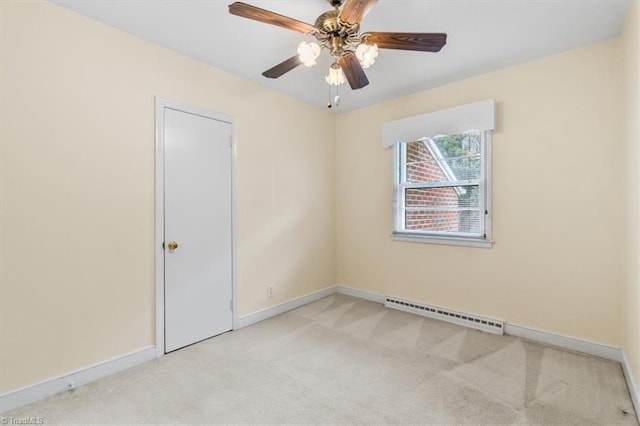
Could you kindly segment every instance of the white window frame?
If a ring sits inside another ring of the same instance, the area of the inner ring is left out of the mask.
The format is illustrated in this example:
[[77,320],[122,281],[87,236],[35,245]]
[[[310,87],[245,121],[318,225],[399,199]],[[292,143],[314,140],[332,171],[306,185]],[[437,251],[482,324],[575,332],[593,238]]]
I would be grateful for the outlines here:
[[[405,231],[405,217],[403,213],[404,197],[404,189],[408,186],[403,181],[403,163],[400,158],[402,148],[400,143],[395,144],[393,150],[393,186],[394,190],[393,207],[393,228],[392,239],[400,241],[435,244],[488,248],[492,248],[491,191],[491,130],[480,131],[481,173],[479,183],[483,196],[480,201],[480,211],[484,210],[484,231],[483,236],[476,237],[467,235],[433,231],[431,232]],[[416,185],[421,188],[424,185]]]

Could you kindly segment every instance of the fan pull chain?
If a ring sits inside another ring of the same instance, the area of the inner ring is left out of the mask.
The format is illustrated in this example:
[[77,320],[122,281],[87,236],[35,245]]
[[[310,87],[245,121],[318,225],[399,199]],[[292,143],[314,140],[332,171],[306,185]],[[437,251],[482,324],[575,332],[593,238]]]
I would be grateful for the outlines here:
[[328,109],[334,107],[332,106],[338,107],[340,103],[339,88],[339,86],[336,86],[335,95],[332,100],[332,85],[329,85],[329,100],[327,104]]

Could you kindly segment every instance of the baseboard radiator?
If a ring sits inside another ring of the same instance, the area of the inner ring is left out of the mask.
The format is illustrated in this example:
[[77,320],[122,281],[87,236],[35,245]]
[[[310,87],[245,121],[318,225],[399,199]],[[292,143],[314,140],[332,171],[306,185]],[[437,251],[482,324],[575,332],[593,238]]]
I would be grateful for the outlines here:
[[391,308],[428,317],[472,328],[500,335],[504,334],[504,321],[489,318],[473,314],[461,312],[446,308],[406,300],[391,296],[385,296],[385,307]]

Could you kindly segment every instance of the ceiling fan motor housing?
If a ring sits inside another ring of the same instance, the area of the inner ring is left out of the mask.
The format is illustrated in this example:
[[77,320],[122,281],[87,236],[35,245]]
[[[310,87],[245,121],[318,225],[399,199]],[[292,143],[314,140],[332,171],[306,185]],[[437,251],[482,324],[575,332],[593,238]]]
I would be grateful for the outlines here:
[[342,55],[346,44],[353,41],[353,38],[358,36],[359,25],[346,25],[339,20],[340,9],[335,9],[322,14],[316,19],[314,27],[319,31],[315,35],[317,40],[331,51],[331,54],[335,57]]
[[331,10],[320,15],[316,20],[314,26],[321,32],[328,34],[336,33],[340,31],[341,26],[338,20],[339,10]]

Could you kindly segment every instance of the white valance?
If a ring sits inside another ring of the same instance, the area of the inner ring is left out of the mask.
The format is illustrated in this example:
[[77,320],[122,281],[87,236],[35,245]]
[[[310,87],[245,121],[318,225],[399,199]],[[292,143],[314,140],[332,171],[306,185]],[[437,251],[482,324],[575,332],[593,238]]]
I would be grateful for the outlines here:
[[442,135],[452,135],[459,134],[469,131],[478,131],[493,130],[495,126],[495,100],[486,100],[474,103],[406,118],[389,122],[383,123],[383,147],[390,148],[398,143],[415,141],[421,138]]

